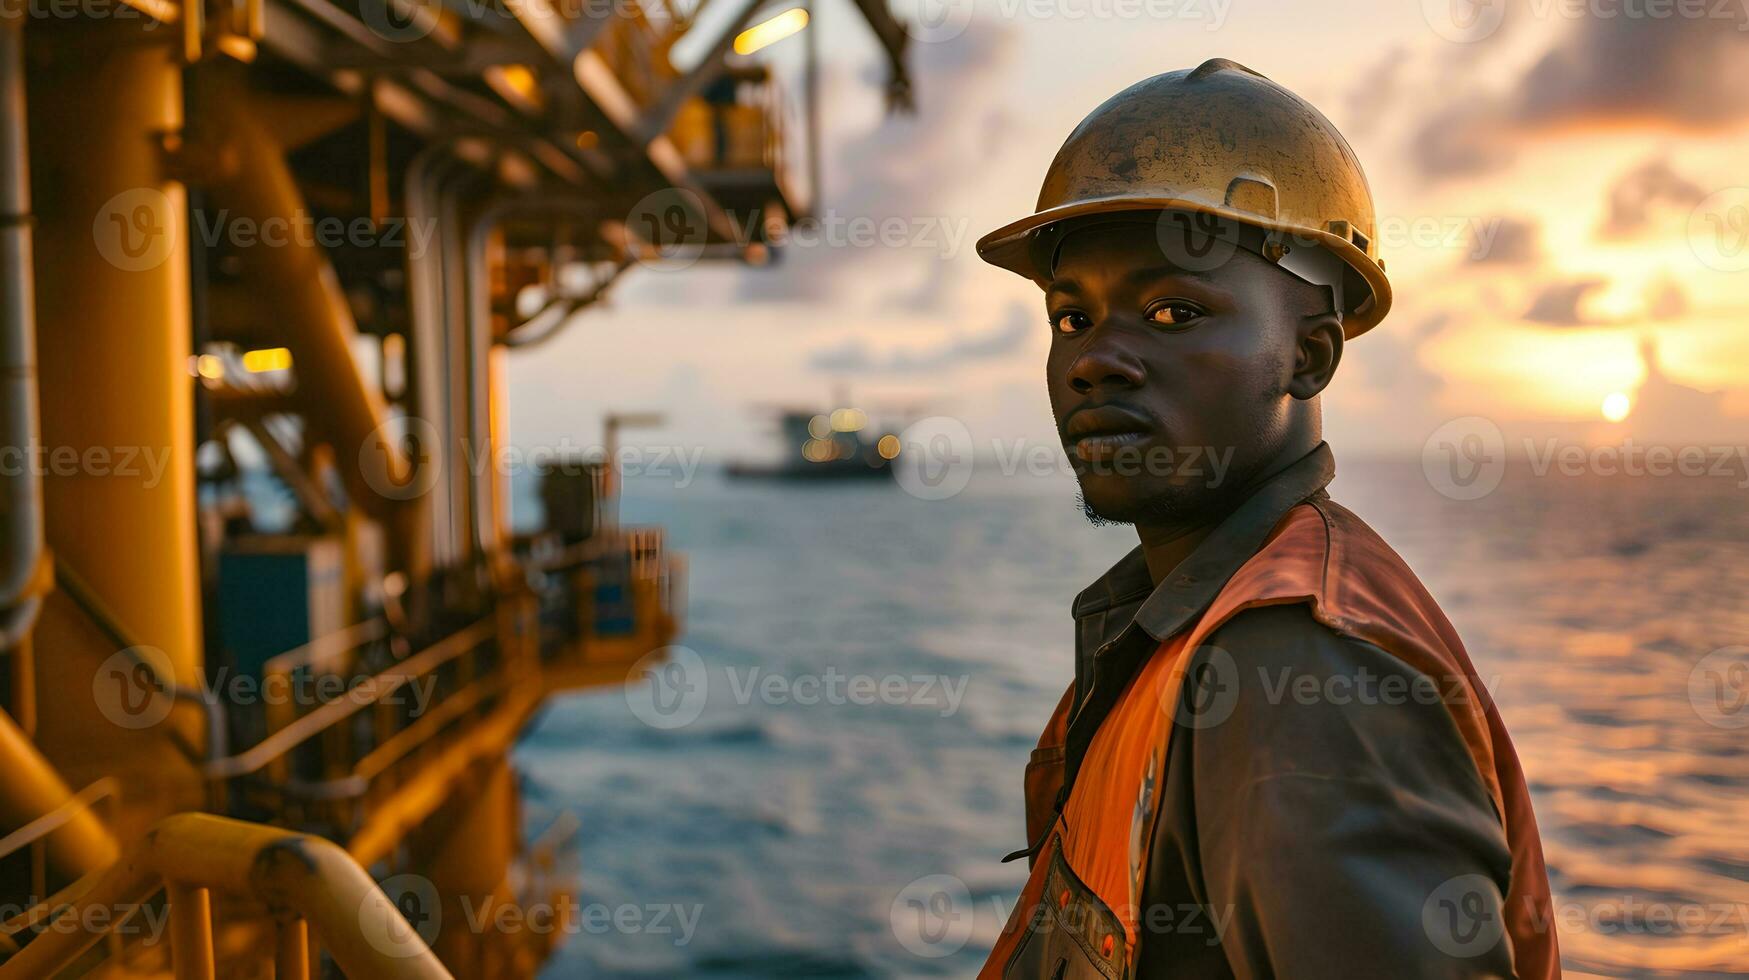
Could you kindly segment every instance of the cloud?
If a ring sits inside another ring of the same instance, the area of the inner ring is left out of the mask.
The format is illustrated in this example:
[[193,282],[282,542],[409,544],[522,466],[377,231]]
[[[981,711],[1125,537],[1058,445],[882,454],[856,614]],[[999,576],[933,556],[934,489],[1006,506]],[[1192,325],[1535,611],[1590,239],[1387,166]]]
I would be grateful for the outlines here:
[[1472,98],[1450,105],[1437,111],[1416,131],[1409,144],[1410,157],[1424,177],[1437,180],[1476,175],[1496,170],[1510,162],[1512,155],[1511,145],[1502,138],[1501,108],[1497,102]]
[[1423,317],[1406,331],[1408,336],[1424,339],[1428,339],[1444,331],[1457,318],[1450,310],[1438,310]]
[[1685,10],[1683,5],[1663,8],[1665,16],[1630,16],[1626,6],[1614,17],[1586,16],[1527,71],[1515,90],[1519,93],[1513,113],[1515,120],[1532,125],[1618,121],[1624,119],[1676,123],[1686,127],[1715,128],[1749,117],[1749,101],[1742,97],[1749,84],[1749,35],[1742,6],[1707,3],[1701,17]]
[[1473,265],[1523,265],[1536,263],[1542,256],[1540,227],[1534,220],[1500,216],[1480,226],[1491,228],[1491,235],[1485,240],[1478,238],[1465,258],[1466,263]]
[[814,352],[809,359],[810,366],[819,370],[847,374],[908,374],[947,370],[971,363],[998,359],[1024,349],[1030,339],[1038,334],[1038,318],[1025,306],[1015,303],[1002,323],[988,331],[948,337],[945,342],[929,347],[873,352],[862,341],[854,339],[839,345]]
[[[816,208],[827,228],[833,220],[887,226],[896,220],[906,227],[907,246],[847,247],[824,245],[786,250],[780,275],[743,275],[739,285],[740,299],[762,301],[844,302],[849,295],[882,281],[915,282],[942,270],[923,271],[922,263],[944,264],[969,251],[975,235],[958,203],[1005,150],[1003,136],[1013,131],[1002,108],[1019,39],[1016,31],[1006,24],[978,21],[952,40],[911,46],[918,105],[914,116],[887,116],[853,139],[838,139],[826,163],[824,195]],[[844,89],[863,87],[859,80],[843,72],[834,77],[823,100],[828,105],[843,104]]]
[[1652,158],[1620,177],[1610,188],[1608,212],[1598,229],[1598,237],[1619,239],[1640,233],[1649,226],[1652,208],[1658,205],[1691,206],[1706,196],[1705,189],[1677,173],[1666,158]]
[[1596,322],[1580,314],[1579,306],[1586,296],[1607,284],[1603,278],[1585,278],[1548,284],[1536,295],[1523,317],[1530,321],[1559,326],[1571,326],[1588,324]]
[[1408,54],[1404,46],[1397,45],[1388,49],[1380,59],[1361,73],[1359,80],[1345,95],[1346,129],[1349,135],[1358,137],[1371,131],[1381,117],[1391,106],[1402,89],[1402,76]]
[[1671,278],[1664,278],[1653,284],[1647,290],[1647,313],[1653,320],[1668,320],[1677,319],[1685,315],[1689,309],[1689,303],[1686,294],[1678,282]]
[[1615,16],[1586,15],[1573,20],[1537,58],[1502,89],[1487,83],[1500,72],[1479,67],[1465,74],[1479,81],[1452,89],[1450,76],[1439,76],[1425,103],[1435,106],[1409,141],[1409,154],[1425,176],[1433,180],[1469,177],[1497,170],[1510,163],[1518,144],[1560,127],[1629,125],[1690,130],[1720,130],[1749,118],[1749,37],[1744,6],[1708,3],[1700,17],[1683,4],[1658,8],[1664,16],[1652,16],[1644,5],[1615,9]]

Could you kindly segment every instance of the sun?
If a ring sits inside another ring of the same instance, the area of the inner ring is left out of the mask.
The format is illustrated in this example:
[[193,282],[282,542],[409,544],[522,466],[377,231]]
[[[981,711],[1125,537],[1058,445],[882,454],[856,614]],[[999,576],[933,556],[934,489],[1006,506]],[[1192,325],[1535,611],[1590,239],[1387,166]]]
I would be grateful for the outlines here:
[[1606,395],[1601,404],[1601,412],[1604,418],[1611,422],[1619,422],[1625,419],[1630,413],[1632,406],[1631,400],[1627,394],[1619,391]]

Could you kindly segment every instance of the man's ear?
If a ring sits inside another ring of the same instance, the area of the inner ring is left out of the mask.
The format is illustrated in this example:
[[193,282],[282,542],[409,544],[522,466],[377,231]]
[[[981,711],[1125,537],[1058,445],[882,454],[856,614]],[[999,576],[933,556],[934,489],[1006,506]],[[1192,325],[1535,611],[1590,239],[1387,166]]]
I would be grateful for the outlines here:
[[1300,327],[1294,372],[1288,387],[1288,393],[1298,400],[1308,400],[1320,394],[1331,380],[1342,357],[1344,338],[1341,320],[1333,311],[1305,318]]

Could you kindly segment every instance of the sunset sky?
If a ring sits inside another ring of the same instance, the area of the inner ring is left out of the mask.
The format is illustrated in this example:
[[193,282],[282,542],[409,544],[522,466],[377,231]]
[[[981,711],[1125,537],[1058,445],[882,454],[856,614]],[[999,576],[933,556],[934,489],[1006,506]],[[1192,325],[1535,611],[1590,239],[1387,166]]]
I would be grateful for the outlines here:
[[[1328,438],[1340,452],[1417,452],[1431,431],[1456,416],[1484,415],[1510,434],[1556,433],[1581,440],[1741,441],[1749,423],[1749,188],[1749,25],[1742,0],[1533,0],[1286,3],[1257,0],[944,0],[899,3],[902,16],[929,15],[911,47],[920,111],[913,117],[882,114],[878,52],[848,1],[824,0],[814,22],[825,57],[825,215],[840,221],[901,219],[907,245],[794,247],[771,269],[716,265],[677,271],[638,269],[551,345],[511,358],[511,439],[522,446],[597,440],[604,410],[663,409],[669,425],[638,440],[701,446],[716,460],[768,448],[757,406],[784,403],[826,406],[835,385],[847,385],[857,402],[960,417],[978,439],[1053,439],[1041,371],[1049,336],[1037,288],[978,260],[972,245],[983,232],[1031,211],[1044,170],[1063,138],[1092,107],[1136,80],[1219,56],[1244,63],[1310,99],[1343,131],[1367,169],[1380,216],[1379,239],[1398,298],[1385,323],[1351,345],[1325,404]],[[1629,416],[1608,424],[1600,406],[1614,392],[1629,396]],[[790,38],[769,51],[787,64],[800,56],[801,40]],[[1647,382],[1646,342],[1656,349],[1662,375]]]

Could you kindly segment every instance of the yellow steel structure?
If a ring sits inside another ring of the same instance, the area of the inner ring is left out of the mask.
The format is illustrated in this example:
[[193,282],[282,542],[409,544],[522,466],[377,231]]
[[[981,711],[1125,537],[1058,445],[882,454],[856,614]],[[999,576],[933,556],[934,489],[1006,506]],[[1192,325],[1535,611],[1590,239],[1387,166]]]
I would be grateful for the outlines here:
[[83,928],[55,928],[55,921],[79,922],[88,910],[138,909],[158,889],[166,889],[175,980],[212,980],[216,975],[211,904],[213,891],[258,903],[274,924],[273,962],[281,969],[279,980],[307,979],[310,932],[349,977],[407,980],[447,980],[451,975],[365,871],[339,847],[321,838],[203,814],[169,816],[151,828],[121,861],[82,892],[47,912],[40,936],[0,965],[0,980],[20,980],[48,976],[103,938]]
[[[0,659],[0,908],[0,977],[532,977],[561,936],[504,921],[470,929],[475,909],[567,905],[580,821],[563,813],[532,830],[508,754],[537,709],[557,691],[617,684],[680,631],[684,567],[657,529],[619,526],[612,463],[620,425],[657,423],[658,416],[609,416],[603,453],[558,461],[543,474],[544,525],[512,528],[510,476],[491,465],[507,440],[506,381],[512,351],[544,342],[652,254],[763,263],[789,223],[809,215],[815,189],[796,180],[798,146],[817,170],[813,136],[793,146],[773,68],[730,51],[762,3],[742,0],[684,69],[668,53],[697,24],[702,2],[583,6],[507,0],[461,5],[310,0],[126,0],[126,4],[23,4],[0,17]],[[909,104],[904,29],[879,0],[854,1],[888,55],[890,104]],[[802,29],[800,8],[764,35]],[[817,120],[809,60],[805,121]]]

